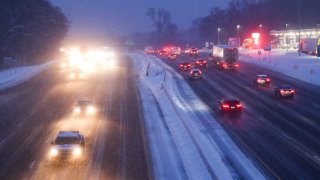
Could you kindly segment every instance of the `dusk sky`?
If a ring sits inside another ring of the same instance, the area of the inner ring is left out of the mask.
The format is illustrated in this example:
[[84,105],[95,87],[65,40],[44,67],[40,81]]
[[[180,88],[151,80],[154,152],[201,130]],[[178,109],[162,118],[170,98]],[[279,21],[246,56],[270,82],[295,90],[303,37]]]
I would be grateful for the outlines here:
[[70,33],[73,35],[78,35],[82,34],[85,35],[98,34],[102,35],[107,34],[113,34],[117,35],[126,34],[133,32],[147,32],[153,30],[152,23],[150,19],[146,16],[146,12],[149,7],[164,8],[170,12],[172,17],[172,22],[178,25],[179,29],[186,29],[191,26],[192,20],[198,17],[207,15],[209,11],[212,7],[218,6],[222,8],[225,8],[230,0],[116,0],[49,0],[55,5],[61,8],[66,15],[72,22]]

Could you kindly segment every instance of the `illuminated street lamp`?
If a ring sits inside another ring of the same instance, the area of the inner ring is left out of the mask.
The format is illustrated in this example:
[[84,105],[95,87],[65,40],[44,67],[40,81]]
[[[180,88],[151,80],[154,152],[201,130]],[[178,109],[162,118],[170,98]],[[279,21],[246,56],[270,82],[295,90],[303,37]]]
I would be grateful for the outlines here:
[[288,33],[288,28],[289,24],[286,23],[285,25],[286,27],[286,32],[284,37],[286,37],[284,39],[287,51],[288,53],[288,46],[287,42],[288,38],[287,39]]
[[239,44],[240,46],[240,41],[241,43],[239,33],[240,25],[238,25],[236,26],[238,41],[239,39]]
[[220,34],[221,28],[219,28],[217,29],[218,39],[218,45],[220,45]]

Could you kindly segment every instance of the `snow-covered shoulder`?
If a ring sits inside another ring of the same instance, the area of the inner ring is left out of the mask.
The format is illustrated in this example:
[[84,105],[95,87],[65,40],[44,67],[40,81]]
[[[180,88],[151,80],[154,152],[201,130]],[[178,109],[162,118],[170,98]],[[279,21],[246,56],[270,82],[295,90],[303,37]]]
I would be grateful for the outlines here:
[[50,61],[50,62],[44,64],[32,66],[20,67],[10,69],[2,71],[0,71],[0,90],[6,89],[7,88],[12,87],[23,82],[28,80],[34,76],[45,70],[55,63],[54,61]]
[[156,57],[137,53],[130,55],[133,59],[137,77],[138,77],[138,87],[142,102],[145,124],[151,155],[153,166],[153,173],[156,179],[235,179],[240,177],[246,179],[265,179],[256,166],[245,156],[215,119],[212,115],[210,109],[201,101],[181,75],[169,66]]
[[313,56],[303,54],[299,55],[298,51],[290,49],[289,50],[283,49],[273,49],[270,53],[270,59],[269,56],[269,52],[264,52],[262,49],[260,57],[258,54],[258,50],[252,50],[240,48],[239,50],[240,54],[240,60],[270,69],[292,77],[312,84],[320,86],[320,58]]

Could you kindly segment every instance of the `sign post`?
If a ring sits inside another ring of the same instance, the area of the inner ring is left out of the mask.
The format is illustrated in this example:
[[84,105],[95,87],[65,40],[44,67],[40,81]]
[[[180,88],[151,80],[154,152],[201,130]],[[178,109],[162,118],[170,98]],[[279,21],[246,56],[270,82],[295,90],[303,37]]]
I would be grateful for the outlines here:
[[267,50],[269,53],[269,62],[270,60],[271,46],[270,44],[266,44],[263,49],[264,49],[265,53]]
[[320,57],[320,45],[317,45],[317,58]]

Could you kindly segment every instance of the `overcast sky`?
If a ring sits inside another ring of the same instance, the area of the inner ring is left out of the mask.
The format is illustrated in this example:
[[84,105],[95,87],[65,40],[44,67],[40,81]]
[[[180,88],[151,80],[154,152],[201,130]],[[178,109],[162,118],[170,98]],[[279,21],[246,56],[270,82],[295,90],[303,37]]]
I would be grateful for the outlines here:
[[52,4],[58,6],[67,16],[71,20],[72,24],[70,32],[73,35],[77,35],[82,34],[86,35],[95,34],[112,34],[116,35],[127,34],[133,32],[147,32],[153,30],[152,23],[150,19],[146,16],[146,12],[149,7],[164,8],[168,10],[171,14],[173,23],[177,24],[180,30],[190,27],[192,20],[198,17],[207,15],[211,8],[217,6],[225,8],[230,0],[50,0]]

